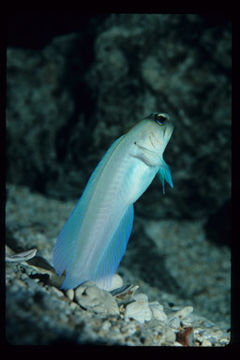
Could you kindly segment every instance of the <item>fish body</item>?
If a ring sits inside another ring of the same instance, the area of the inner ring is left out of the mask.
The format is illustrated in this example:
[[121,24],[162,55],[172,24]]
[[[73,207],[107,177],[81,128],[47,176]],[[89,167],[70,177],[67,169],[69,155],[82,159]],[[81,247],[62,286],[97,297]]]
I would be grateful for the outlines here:
[[90,280],[96,281],[97,285],[106,290],[110,287],[112,278],[125,252],[128,240],[131,233],[134,215],[133,204],[145,191],[158,171],[164,186],[164,179],[173,187],[169,168],[163,159],[163,153],[173,131],[173,125],[166,114],[154,113],[136,125],[127,133],[123,135],[113,143],[92,174],[78,203],[59,234],[53,253],[53,263],[56,271],[60,276],[65,272],[66,276],[62,286],[63,289],[73,288],[85,281]]

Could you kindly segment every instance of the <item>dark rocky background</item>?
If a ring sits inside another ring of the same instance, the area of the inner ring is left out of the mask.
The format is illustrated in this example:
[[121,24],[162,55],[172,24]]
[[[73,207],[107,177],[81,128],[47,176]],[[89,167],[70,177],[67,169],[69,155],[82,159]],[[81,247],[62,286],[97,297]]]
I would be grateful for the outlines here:
[[208,217],[226,207],[230,198],[231,86],[231,23],[227,17],[213,16],[166,14],[159,15],[151,14],[76,16],[21,16],[10,18],[7,61],[7,180],[16,184],[23,184],[48,196],[64,199],[74,199],[79,197],[91,172],[110,144],[131,126],[153,111],[168,112],[176,124],[175,132],[164,157],[171,167],[175,188],[162,199],[162,192],[157,180],[142,199],[141,204],[136,205],[140,213],[146,216],[188,218]]
[[[167,187],[164,197],[160,183],[157,178],[135,206],[136,220],[134,230],[122,265],[129,277],[133,274],[155,288],[179,295],[180,299],[189,299],[214,320],[223,321],[229,319],[229,299],[230,277],[229,257],[231,190],[231,30],[231,18],[226,15],[170,14],[120,14],[66,15],[24,13],[9,17],[7,49],[7,104],[6,108],[7,182],[17,188],[8,196],[11,210],[7,219],[8,242],[20,250],[31,247],[32,234],[28,243],[26,232],[22,237],[14,231],[20,226],[31,225],[34,230],[34,219],[29,214],[36,214],[37,224],[43,222],[49,249],[53,247],[58,232],[80,196],[91,173],[111,143],[134,124],[153,111],[167,112],[175,123],[175,131],[165,152],[165,160],[171,167],[174,189]],[[65,206],[58,205],[47,225],[44,214],[43,198],[46,204],[69,204]],[[35,193],[40,193],[39,206],[35,203]],[[44,256],[51,259],[50,249]],[[44,241],[38,246],[44,249]],[[157,241],[163,233],[164,239]],[[57,229],[51,226],[52,221]]]

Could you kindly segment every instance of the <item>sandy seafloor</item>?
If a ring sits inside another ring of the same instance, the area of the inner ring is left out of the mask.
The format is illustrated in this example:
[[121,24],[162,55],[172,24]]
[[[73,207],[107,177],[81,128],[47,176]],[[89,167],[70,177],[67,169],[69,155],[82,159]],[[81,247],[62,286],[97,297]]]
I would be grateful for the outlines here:
[[[63,342],[78,344],[112,345],[182,346],[178,333],[191,327],[188,345],[195,346],[225,346],[230,340],[230,249],[226,246],[219,247],[207,240],[204,230],[204,221],[150,220],[143,219],[136,214],[132,233],[126,253],[117,272],[122,278],[124,284],[139,285],[136,294],[143,293],[148,296],[148,303],[156,301],[163,305],[163,310],[168,319],[162,322],[154,318],[140,322],[135,319],[125,319],[126,305],[119,305],[119,315],[112,315],[84,308],[51,283],[47,264],[52,265],[52,252],[58,233],[75,205],[75,202],[63,202],[31,192],[28,188],[8,184],[7,189],[6,218],[6,241],[8,248],[17,253],[23,251],[36,248],[41,271],[31,265],[31,261],[20,263],[6,262],[6,332],[7,340],[10,344],[27,345],[39,345]],[[170,320],[174,312],[190,306],[194,309],[182,322]]]

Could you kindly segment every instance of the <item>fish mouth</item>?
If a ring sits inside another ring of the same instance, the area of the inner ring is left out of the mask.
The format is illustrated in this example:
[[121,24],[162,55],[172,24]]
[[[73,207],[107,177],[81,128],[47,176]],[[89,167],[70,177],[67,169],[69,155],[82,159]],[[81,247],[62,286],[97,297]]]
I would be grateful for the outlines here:
[[163,138],[167,140],[168,141],[169,141],[173,132],[174,128],[173,124],[169,123],[171,124],[167,124],[169,125],[163,129]]

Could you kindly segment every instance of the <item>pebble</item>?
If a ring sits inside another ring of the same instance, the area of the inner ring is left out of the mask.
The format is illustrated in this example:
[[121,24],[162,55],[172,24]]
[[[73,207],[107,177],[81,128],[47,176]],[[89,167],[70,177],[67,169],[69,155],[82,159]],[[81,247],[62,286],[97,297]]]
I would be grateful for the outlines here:
[[181,347],[184,346],[180,343],[176,341],[175,341],[173,345],[174,346]]
[[135,300],[142,303],[148,303],[148,298],[146,294],[140,293],[133,296],[134,301]]
[[104,321],[101,328],[103,328],[101,329],[105,331],[109,331],[109,330],[111,327],[111,322],[106,320],[107,321]]
[[123,285],[123,281],[121,276],[117,274],[116,273],[113,277],[112,281],[111,286],[108,290],[109,291],[111,291],[122,287]]
[[204,339],[201,344],[201,346],[206,347],[211,347],[212,345],[210,341],[206,339]]
[[168,328],[167,328],[164,335],[166,345],[167,344],[173,344],[176,340],[176,335],[174,331],[172,329]]
[[186,306],[179,310],[174,313],[174,316],[178,317],[180,320],[185,318],[191,314],[193,310],[193,307],[191,306]]
[[64,296],[63,292],[56,288],[57,287],[52,286],[51,289],[51,291],[57,295],[59,297],[63,297]]
[[66,296],[72,301],[74,298],[74,290],[73,289],[69,289],[67,290],[66,291]]
[[139,287],[138,285],[128,285],[130,284],[120,287],[122,288],[115,289],[111,291],[112,296],[114,296],[119,304],[126,304],[132,301],[134,295],[136,291]]
[[216,338],[212,336],[211,335],[208,339],[211,344],[214,345],[216,342]]
[[172,316],[168,319],[168,326],[169,326],[174,329],[178,329],[180,326],[180,319],[178,317]]
[[181,325],[184,327],[191,327],[192,325],[193,319],[192,321],[191,313],[190,316],[181,320]]
[[119,315],[119,309],[116,301],[112,295],[108,292],[104,290],[97,287],[93,281],[87,281],[79,286],[75,291],[75,299],[78,304],[84,308],[88,310],[94,311],[96,313],[100,313],[112,315]]
[[158,320],[164,322],[168,321],[167,320],[167,316],[164,312],[163,310],[163,306],[156,301],[154,302],[149,303],[150,308],[152,312],[153,317]]
[[134,296],[134,302],[132,302],[126,306],[125,317],[125,319],[129,319],[132,318],[138,321],[142,324],[146,321],[150,321],[152,318],[152,312],[149,306],[148,301],[148,297],[144,294],[141,293]]
[[125,335],[130,336],[134,334],[137,330],[136,324],[133,322],[128,322],[124,324],[121,328],[121,333],[123,333]]
[[71,302],[69,305],[70,308],[72,308],[70,309],[74,311],[75,310],[79,307],[78,306],[75,302]]
[[219,344],[222,345],[227,345],[230,341],[230,339],[228,338],[223,338],[219,340]]
[[191,325],[191,321],[188,317],[192,312],[193,311],[193,307],[191,306],[186,306],[179,310],[172,313],[168,316],[168,325],[172,328],[177,329],[180,327],[181,323],[185,326],[189,326]]

